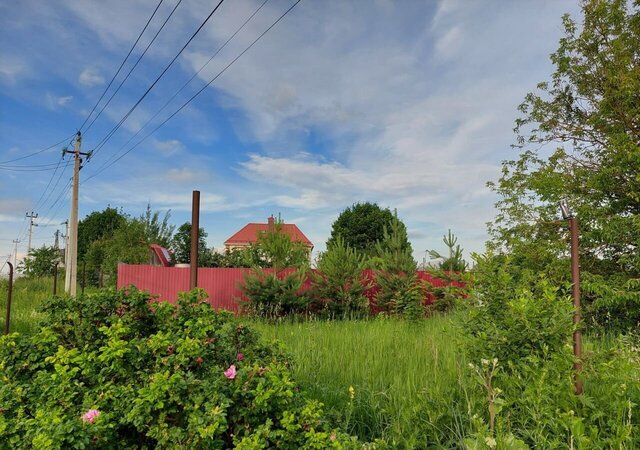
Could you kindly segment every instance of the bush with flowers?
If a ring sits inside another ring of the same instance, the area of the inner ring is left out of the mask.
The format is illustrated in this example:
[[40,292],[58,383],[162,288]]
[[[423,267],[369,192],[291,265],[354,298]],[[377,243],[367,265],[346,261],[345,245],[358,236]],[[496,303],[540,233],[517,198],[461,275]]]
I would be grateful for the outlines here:
[[0,338],[0,449],[161,448],[241,449],[364,448],[357,440],[331,428],[324,418],[321,404],[304,398],[291,376],[289,362],[279,347],[263,345],[254,332],[236,321],[231,314],[214,311],[204,300],[203,292],[198,290],[183,295],[178,305],[151,302],[148,294],[133,290],[109,290],[77,299],[55,298],[46,307],[46,318],[40,332],[32,336],[13,334]]

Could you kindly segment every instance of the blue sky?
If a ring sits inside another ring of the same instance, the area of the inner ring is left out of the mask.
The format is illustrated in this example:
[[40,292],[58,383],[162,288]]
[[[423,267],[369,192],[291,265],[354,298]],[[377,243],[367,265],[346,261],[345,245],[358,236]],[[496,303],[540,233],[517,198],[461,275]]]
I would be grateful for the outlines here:
[[[339,212],[357,201],[372,201],[394,209],[407,225],[417,260],[422,260],[426,249],[442,249],[441,237],[450,227],[467,251],[482,251],[487,236],[485,223],[493,218],[495,197],[484,184],[498,177],[502,160],[516,157],[512,130],[518,104],[538,82],[548,79],[552,69],[548,56],[557,46],[563,13],[579,14],[577,1],[513,1],[323,1],[303,0],[274,28],[184,110],[111,167],[92,177],[105,163],[132,146],[124,145],[263,2],[227,0],[128,120],[81,171],[80,210],[80,217],[111,204],[139,216],[150,202],[153,209],[170,210],[175,224],[189,220],[192,189],[202,191],[202,224],[208,233],[209,246],[216,247],[247,222],[264,221],[272,213],[298,225],[321,251]],[[54,144],[77,131],[157,4],[156,0],[27,0],[19,2],[0,0],[0,161],[10,160]],[[68,217],[70,165],[63,171],[58,186],[40,199],[53,171],[0,171],[0,257],[12,252],[12,240],[24,232],[26,211],[39,212],[33,244],[51,243],[54,230]],[[183,0],[161,34],[108,107],[84,136],[83,151],[94,149],[174,56],[214,6],[212,1]],[[293,3],[289,0],[269,0],[247,25],[139,137],[146,134],[221,70]],[[165,0],[116,82],[125,74],[178,0]],[[8,165],[33,166],[58,162],[61,146]],[[27,250],[24,239],[18,257]]]

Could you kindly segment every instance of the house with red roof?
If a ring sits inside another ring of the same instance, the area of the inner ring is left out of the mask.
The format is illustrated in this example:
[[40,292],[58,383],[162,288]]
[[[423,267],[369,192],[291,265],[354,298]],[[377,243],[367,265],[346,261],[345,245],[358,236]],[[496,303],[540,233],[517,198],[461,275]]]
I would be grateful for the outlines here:
[[[248,223],[224,242],[224,246],[226,250],[241,249],[245,248],[257,242],[260,233],[265,232],[275,225],[275,220],[273,216],[270,216],[266,223]],[[294,224],[282,223],[282,231],[290,236],[292,241],[302,243],[308,250],[310,255],[313,248],[313,244],[299,228]]]

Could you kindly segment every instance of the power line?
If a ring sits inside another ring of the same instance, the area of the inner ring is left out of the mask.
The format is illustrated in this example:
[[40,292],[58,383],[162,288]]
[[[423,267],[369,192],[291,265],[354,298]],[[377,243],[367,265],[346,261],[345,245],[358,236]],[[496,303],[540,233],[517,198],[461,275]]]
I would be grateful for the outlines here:
[[[43,201],[42,206],[44,206],[47,202],[51,196],[51,195],[56,189],[60,181],[63,176],[65,171],[70,165],[72,161],[70,158],[66,163],[65,165],[60,172],[53,187],[48,193]],[[37,202],[40,203],[40,201]]]
[[10,169],[14,169],[35,168],[50,168],[55,167],[58,163],[53,162],[55,163],[38,164],[30,165],[4,165],[0,164],[0,167]]
[[118,75],[122,69],[124,65],[136,46],[149,25],[164,0],[160,0],[139,35],[120,65],[105,89],[96,103],[90,112],[87,116],[79,129],[79,130],[83,130],[82,129],[95,110]]
[[[68,139],[71,137],[65,137],[64,139],[59,142],[48,147],[31,153],[14,159],[3,161],[0,162],[0,164],[5,164],[21,160],[40,154],[57,146],[63,143]],[[75,133],[71,136],[72,138],[75,134]]]
[[45,226],[49,225],[64,203],[60,203],[58,207],[50,216],[49,211],[56,205],[57,205],[67,192],[71,185],[71,180],[70,180],[60,192],[57,198],[51,206],[47,210],[42,216],[48,216],[49,218]]
[[126,76],[123,79],[107,101],[102,107],[98,113],[92,120],[84,132],[85,135],[104,110],[107,107],[134,70],[145,55],[158,36],[174,13],[180,4],[181,4],[182,0],[179,0],[173,8],[169,15],[164,21],[144,50],[130,69]]
[[48,182],[47,185],[41,194],[33,208],[33,209],[37,209],[40,204],[41,199],[42,200],[55,176],[59,167],[63,160],[63,156],[62,154],[58,162],[55,170]]
[[185,82],[180,89],[176,91],[152,117],[141,127],[113,154],[103,164],[103,166],[107,164],[116,157],[117,153],[121,151],[151,123],[202,71],[227,45],[253,18],[263,7],[269,0],[264,0],[259,6],[242,24],[213,54],[208,61],[201,66],[198,71],[193,74],[190,79]]
[[248,46],[237,56],[219,72],[206,84],[184,103],[173,113],[157,126],[143,138],[125,152],[110,163],[102,166],[94,173],[85,180],[85,183],[116,163],[148,138],[177,114],[199,95],[218,78],[232,65],[254,46],[257,42],[282,20],[301,0],[296,0],[296,2],[292,5],[274,22],[264,31]]
[[94,154],[98,152],[120,127],[148,94],[155,86],[182,53],[189,44],[197,35],[225,0],[220,0],[218,4],[213,9],[206,18],[170,62],[145,92],[130,109],[122,118],[118,123],[100,142],[96,147],[94,151]]

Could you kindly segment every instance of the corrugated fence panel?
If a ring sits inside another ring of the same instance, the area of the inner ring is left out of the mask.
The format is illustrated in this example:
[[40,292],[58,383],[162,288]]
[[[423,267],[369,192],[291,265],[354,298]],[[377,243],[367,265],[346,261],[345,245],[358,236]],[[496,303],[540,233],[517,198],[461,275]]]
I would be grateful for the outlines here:
[[[122,288],[133,285],[142,290],[147,291],[159,299],[175,303],[179,292],[189,291],[189,268],[162,267],[147,265],[137,265],[119,264],[118,269],[117,287]],[[240,288],[245,274],[251,269],[229,268],[198,268],[198,286],[208,293],[208,301],[214,308],[235,311],[239,311],[239,300],[243,298]],[[363,274],[363,283],[371,285],[365,293],[370,302],[373,312],[377,312],[375,301],[376,294],[379,289],[375,282],[375,272],[367,269]],[[432,277],[428,272],[418,271],[418,278],[436,287],[442,287],[448,285],[448,281]],[[434,300],[433,293],[426,293],[425,304],[431,304]],[[308,280],[303,289],[307,289],[311,285]],[[458,282],[450,282],[456,286],[463,286]]]
[[121,288],[133,285],[158,297],[159,300],[163,300],[175,303],[179,292],[189,291],[189,268],[163,267],[147,265],[138,265],[118,264],[117,288]]
[[239,310],[238,301],[242,297],[242,293],[239,287],[243,281],[243,274],[250,269],[228,268],[200,268],[198,271],[198,287],[202,288],[209,294],[209,302],[214,308],[235,311]]

